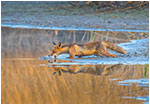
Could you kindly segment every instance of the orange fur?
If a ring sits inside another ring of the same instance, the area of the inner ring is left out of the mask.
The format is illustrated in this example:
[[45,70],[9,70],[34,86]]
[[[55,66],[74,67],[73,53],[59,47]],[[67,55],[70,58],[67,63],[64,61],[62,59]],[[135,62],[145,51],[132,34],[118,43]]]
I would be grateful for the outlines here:
[[74,58],[76,56],[80,57],[88,55],[92,55],[95,54],[93,55],[104,56],[111,56],[115,58],[118,57],[114,54],[112,54],[107,51],[107,48],[111,48],[109,49],[116,51],[120,53],[126,54],[126,51],[120,47],[112,43],[101,41],[97,41],[95,42],[91,42],[83,44],[75,44],[77,43],[71,44],[61,45],[61,43],[57,44],[59,45],[54,45],[54,48],[51,54],[51,56],[55,55],[59,55],[63,53],[69,53],[70,57],[68,58]]
[[122,66],[121,64],[117,64],[115,65],[73,65],[61,66],[57,66],[57,65],[52,67],[52,69],[53,69],[55,73],[52,74],[56,74],[57,71],[58,73],[61,72],[73,74],[84,73],[92,74],[97,75],[110,75],[117,71],[119,67],[120,69]]

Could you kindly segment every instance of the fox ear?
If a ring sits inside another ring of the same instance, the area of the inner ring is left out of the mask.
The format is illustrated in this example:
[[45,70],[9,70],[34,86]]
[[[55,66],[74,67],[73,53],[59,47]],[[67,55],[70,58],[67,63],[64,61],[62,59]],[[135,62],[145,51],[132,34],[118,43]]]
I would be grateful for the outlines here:
[[57,43],[53,42],[52,41],[53,45],[57,45],[55,44]]
[[59,42],[59,47],[61,47],[61,42]]

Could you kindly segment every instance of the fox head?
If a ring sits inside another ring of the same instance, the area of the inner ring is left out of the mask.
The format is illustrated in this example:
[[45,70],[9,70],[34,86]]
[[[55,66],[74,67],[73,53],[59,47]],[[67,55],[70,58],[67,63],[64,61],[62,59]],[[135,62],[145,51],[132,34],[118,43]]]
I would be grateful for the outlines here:
[[53,42],[54,48],[52,51],[51,56],[55,55],[54,56],[56,59],[56,56],[60,54],[63,50],[62,51],[62,46],[60,45],[62,45],[60,41],[57,45],[55,42]]

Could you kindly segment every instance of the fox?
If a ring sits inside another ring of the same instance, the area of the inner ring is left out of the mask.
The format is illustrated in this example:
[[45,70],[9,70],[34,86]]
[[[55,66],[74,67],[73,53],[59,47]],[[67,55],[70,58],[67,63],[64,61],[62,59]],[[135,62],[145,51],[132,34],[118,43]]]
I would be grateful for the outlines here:
[[116,71],[124,65],[120,64],[115,64],[113,65],[65,65],[59,66],[55,65],[51,66],[54,71],[53,75],[58,73],[60,77],[61,75],[61,73],[68,73],[72,74],[85,73],[97,75],[103,75],[107,76],[112,74],[116,72]]
[[111,49],[112,50],[126,55],[126,51],[122,48],[115,44],[105,41],[97,41],[93,42],[90,42],[82,44],[73,43],[71,44],[62,44],[60,41],[57,45],[54,41],[53,43],[54,47],[51,54],[50,55],[55,57],[56,59],[58,55],[63,54],[68,54],[71,56],[68,58],[72,59],[76,56],[78,56],[78,58],[81,58],[82,56],[95,55],[100,56],[98,57],[106,56],[115,58],[118,57],[114,54],[109,53],[107,50],[107,48]]

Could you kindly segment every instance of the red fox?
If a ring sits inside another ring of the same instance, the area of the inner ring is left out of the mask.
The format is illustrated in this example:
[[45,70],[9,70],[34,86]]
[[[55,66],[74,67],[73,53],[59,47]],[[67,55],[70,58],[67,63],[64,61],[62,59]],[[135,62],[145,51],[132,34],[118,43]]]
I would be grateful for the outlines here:
[[68,58],[74,58],[76,56],[80,57],[79,58],[83,56],[92,55],[96,55],[101,57],[102,56],[111,56],[115,58],[118,57],[114,54],[112,54],[107,51],[107,47],[108,48],[112,50],[116,51],[123,54],[126,54],[126,51],[120,47],[112,43],[107,42],[103,41],[94,41],[96,42],[91,42],[83,44],[75,44],[77,43],[69,44],[64,44],[62,45],[60,41],[57,45],[54,41],[53,43],[54,45],[54,49],[52,51],[51,56],[53,56],[54,54],[55,59],[58,55],[62,54],[67,53],[71,56]]
[[110,75],[117,71],[117,70],[123,66],[124,65],[118,64],[114,64],[116,65],[65,65],[59,66],[55,65],[51,66],[51,69],[55,71],[54,72],[53,74],[59,73],[60,76],[62,72],[65,73],[75,74],[82,73],[87,73],[97,75],[106,75],[104,76]]

